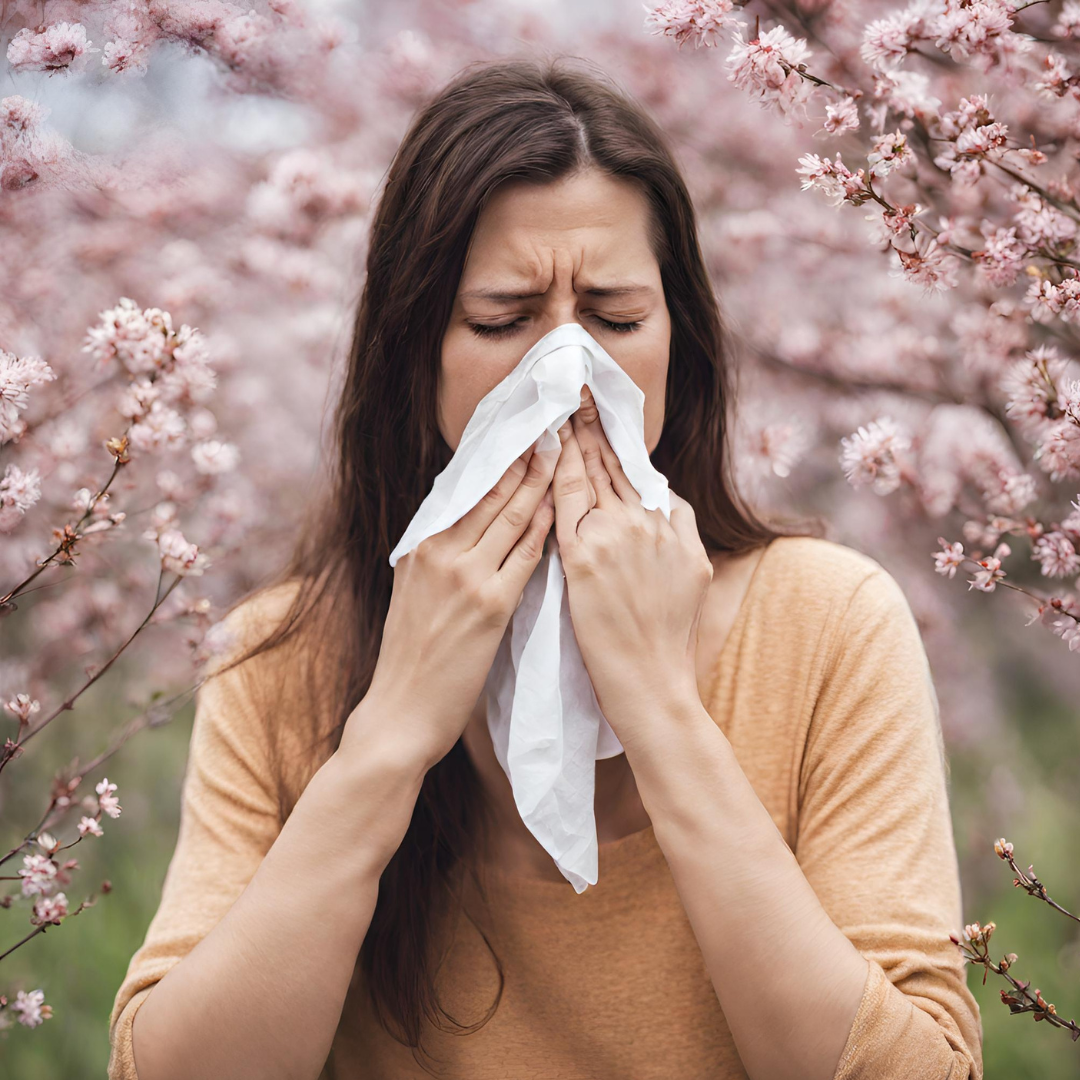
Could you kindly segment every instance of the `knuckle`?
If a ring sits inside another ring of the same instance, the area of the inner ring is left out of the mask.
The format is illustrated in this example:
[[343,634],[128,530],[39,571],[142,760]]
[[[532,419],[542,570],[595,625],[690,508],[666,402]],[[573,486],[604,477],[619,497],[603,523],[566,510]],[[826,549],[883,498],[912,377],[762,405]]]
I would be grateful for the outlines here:
[[436,562],[441,554],[441,549],[436,537],[440,534],[435,534],[422,540],[412,552],[411,557],[419,564],[430,566]]
[[549,469],[547,463],[550,459],[550,455],[541,453],[534,452],[529,461],[522,483],[535,484],[542,481]]
[[530,518],[521,506],[511,502],[502,510],[502,516],[505,522],[515,530],[524,526]]
[[521,538],[518,544],[518,550],[522,558],[529,562],[538,560],[543,550],[544,538],[537,530],[531,530]]
[[501,590],[493,585],[489,584],[478,589],[475,595],[475,608],[482,622],[488,625],[501,623],[505,615],[505,600]]
[[473,586],[473,577],[470,567],[462,560],[454,560],[446,569],[448,579],[455,590],[466,592],[472,591]]
[[581,474],[571,474],[556,478],[553,483],[557,494],[564,496],[575,495],[587,491],[587,478]]

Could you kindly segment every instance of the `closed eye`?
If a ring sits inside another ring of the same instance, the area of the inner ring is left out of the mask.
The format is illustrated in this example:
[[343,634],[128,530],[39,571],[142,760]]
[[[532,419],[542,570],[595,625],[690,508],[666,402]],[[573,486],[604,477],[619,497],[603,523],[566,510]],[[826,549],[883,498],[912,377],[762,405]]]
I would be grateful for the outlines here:
[[[473,331],[478,337],[491,338],[509,336],[521,328],[520,319],[506,324],[491,325],[472,323],[468,324]],[[615,333],[629,333],[638,330],[643,324],[643,320],[619,323],[610,321],[599,316],[594,317],[607,329]]]

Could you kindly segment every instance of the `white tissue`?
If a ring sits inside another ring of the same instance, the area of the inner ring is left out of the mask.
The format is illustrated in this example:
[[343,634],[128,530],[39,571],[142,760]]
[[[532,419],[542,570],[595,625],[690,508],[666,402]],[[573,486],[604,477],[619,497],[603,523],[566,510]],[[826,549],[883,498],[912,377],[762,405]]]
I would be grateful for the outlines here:
[[[485,684],[488,725],[498,760],[508,777],[521,818],[579,894],[598,879],[598,846],[594,814],[595,761],[622,753],[622,746],[601,711],[574,635],[561,560],[554,537],[528,583],[499,647]],[[582,325],[573,321],[556,327],[533,345],[515,368],[478,403],[450,462],[439,475],[390,556],[391,567],[424,539],[451,526],[481,500],[512,464],[539,437],[538,450],[559,448],[558,428],[580,407],[580,388],[586,384],[592,392],[606,437],[646,510],[659,509],[670,519],[668,480],[652,466],[644,439],[644,393]]]

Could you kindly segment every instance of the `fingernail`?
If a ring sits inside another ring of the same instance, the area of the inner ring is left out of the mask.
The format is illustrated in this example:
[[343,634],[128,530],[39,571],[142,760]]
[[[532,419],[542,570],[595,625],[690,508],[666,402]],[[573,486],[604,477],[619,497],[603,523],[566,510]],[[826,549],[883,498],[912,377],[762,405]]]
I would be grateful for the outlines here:
[[580,393],[580,400],[581,404],[585,404],[587,402],[589,395],[589,390],[587,386],[583,386]]
[[568,419],[558,430],[561,441],[565,442],[569,438],[571,431],[571,425]]

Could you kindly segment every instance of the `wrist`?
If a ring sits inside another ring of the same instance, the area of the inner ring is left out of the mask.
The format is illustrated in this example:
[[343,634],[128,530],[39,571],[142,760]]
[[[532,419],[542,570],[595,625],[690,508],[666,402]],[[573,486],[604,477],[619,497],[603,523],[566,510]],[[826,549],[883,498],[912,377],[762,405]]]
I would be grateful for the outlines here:
[[347,719],[336,755],[347,763],[377,761],[387,770],[399,776],[402,780],[415,786],[417,793],[428,770],[447,752],[435,747],[424,733],[433,727],[411,719],[414,711],[369,690]]

